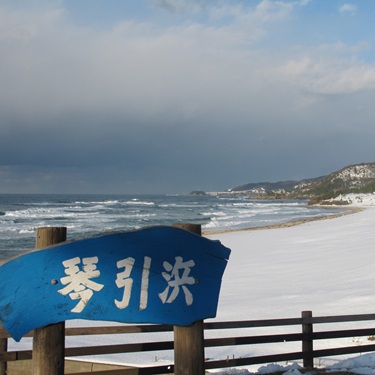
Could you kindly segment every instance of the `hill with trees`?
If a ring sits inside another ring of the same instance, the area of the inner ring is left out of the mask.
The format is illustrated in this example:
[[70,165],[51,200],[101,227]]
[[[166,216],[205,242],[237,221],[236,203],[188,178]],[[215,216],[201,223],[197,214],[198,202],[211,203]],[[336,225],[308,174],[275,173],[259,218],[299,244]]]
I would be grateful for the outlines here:
[[272,183],[267,182],[259,183],[250,183],[229,189],[228,192],[233,193],[245,194],[251,197],[269,199],[273,198],[286,199],[309,199],[311,203],[315,203],[334,198],[341,194],[356,193],[370,193],[375,192],[375,162],[352,165],[343,168],[326,176],[298,181],[283,181]]

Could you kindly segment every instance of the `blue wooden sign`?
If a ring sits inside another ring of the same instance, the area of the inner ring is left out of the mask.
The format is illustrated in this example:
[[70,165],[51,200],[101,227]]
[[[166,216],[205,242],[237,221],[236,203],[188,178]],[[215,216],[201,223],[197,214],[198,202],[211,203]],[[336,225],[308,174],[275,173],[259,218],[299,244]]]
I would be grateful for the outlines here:
[[9,261],[0,267],[0,322],[16,341],[25,334],[38,327],[71,319],[83,319],[132,323],[163,323],[177,325],[189,325],[198,320],[215,317],[222,277],[231,251],[218,241],[213,241],[178,228],[161,226],[148,228],[136,231],[111,234],[65,243],[29,253]]

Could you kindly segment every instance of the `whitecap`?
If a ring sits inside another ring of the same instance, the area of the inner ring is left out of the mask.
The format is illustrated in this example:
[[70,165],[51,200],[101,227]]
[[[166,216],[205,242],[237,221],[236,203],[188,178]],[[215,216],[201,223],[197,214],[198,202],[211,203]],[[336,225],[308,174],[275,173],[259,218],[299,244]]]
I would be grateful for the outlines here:
[[35,232],[35,230],[23,229],[22,228],[19,232],[19,234],[34,234]]
[[142,205],[149,206],[153,206],[156,204],[153,202],[143,201],[135,200],[131,200],[133,201],[128,201],[124,202],[124,204],[129,205]]
[[220,216],[224,217],[228,215],[225,212],[221,211],[215,211],[213,212],[202,212],[201,215],[204,216]]

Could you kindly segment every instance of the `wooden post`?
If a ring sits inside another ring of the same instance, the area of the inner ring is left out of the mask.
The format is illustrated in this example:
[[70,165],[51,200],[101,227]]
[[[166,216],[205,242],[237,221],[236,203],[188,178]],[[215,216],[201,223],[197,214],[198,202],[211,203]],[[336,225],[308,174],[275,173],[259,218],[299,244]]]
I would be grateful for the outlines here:
[[[178,326],[174,326],[174,362],[175,360],[174,371],[174,375],[204,375],[205,371],[204,366],[204,339],[203,320],[195,322],[193,325],[186,327]],[[194,224],[177,224],[173,226],[192,232],[201,236],[201,226]]]
[[[313,346],[313,341],[312,337],[313,329],[313,325],[311,322],[312,315],[312,311],[302,311],[302,332],[305,336],[302,341],[303,363],[303,367],[310,369],[314,367]],[[307,319],[307,323],[305,322]]]
[[[6,353],[8,348],[8,339],[6,338],[0,338],[0,353]],[[6,375],[7,373],[7,363],[6,361],[4,362],[0,362],[0,375]]]
[[[65,330],[65,322],[60,322],[62,323],[53,324],[43,327],[34,330],[32,364],[33,375],[63,375],[64,373]],[[46,247],[66,240],[66,227],[48,227],[46,228],[38,228],[36,235],[36,249],[41,249]]]

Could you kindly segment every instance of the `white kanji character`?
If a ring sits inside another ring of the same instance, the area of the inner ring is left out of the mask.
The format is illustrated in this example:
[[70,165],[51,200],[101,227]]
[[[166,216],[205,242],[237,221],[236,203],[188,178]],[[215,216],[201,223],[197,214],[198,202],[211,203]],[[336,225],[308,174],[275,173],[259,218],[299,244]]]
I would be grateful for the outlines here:
[[[117,274],[116,284],[118,288],[124,288],[123,297],[121,301],[115,300],[115,305],[120,309],[125,309],[129,305],[133,283],[133,279],[130,276],[132,270],[135,262],[134,258],[129,257],[117,262],[117,268],[125,268],[124,271]],[[141,286],[140,297],[140,310],[146,309],[148,300],[148,289],[150,268],[151,262],[151,258],[147,257],[144,257],[144,262],[143,266]]]
[[117,268],[125,268],[123,272],[117,274],[116,284],[118,288],[124,288],[123,297],[121,301],[115,300],[116,306],[120,309],[125,309],[129,304],[131,293],[133,283],[133,279],[129,277],[135,262],[135,258],[128,257],[128,258],[121,260],[117,262]]
[[[190,260],[184,263],[182,257],[175,257],[175,262],[174,266],[167,262],[163,262],[164,269],[169,272],[162,272],[162,275],[168,284],[165,290],[161,293],[159,293],[159,297],[163,303],[172,303],[176,299],[178,295],[180,290],[180,286],[182,287],[185,297],[185,301],[188,306],[192,305],[193,301],[193,296],[189,289],[185,286],[195,284],[195,280],[194,277],[189,276],[190,272],[190,268],[195,266],[194,260]],[[171,293],[168,298],[169,290],[170,288],[174,288]],[[182,271],[182,275],[180,277],[180,271]]]
[[81,258],[77,257],[62,262],[65,268],[65,274],[68,275],[60,279],[61,283],[67,286],[64,288],[57,291],[64,296],[68,294],[73,301],[78,299],[81,301],[70,311],[73,312],[78,313],[82,312],[88,302],[93,295],[93,291],[99,291],[105,286],[89,279],[100,277],[100,271],[96,269],[96,263],[98,263],[98,257],[82,258],[82,272],[78,266],[81,262]]
[[151,258],[148,257],[144,257],[144,261],[142,275],[141,287],[140,302],[140,310],[142,310],[146,309],[148,301],[148,294],[149,278],[151,263]]

